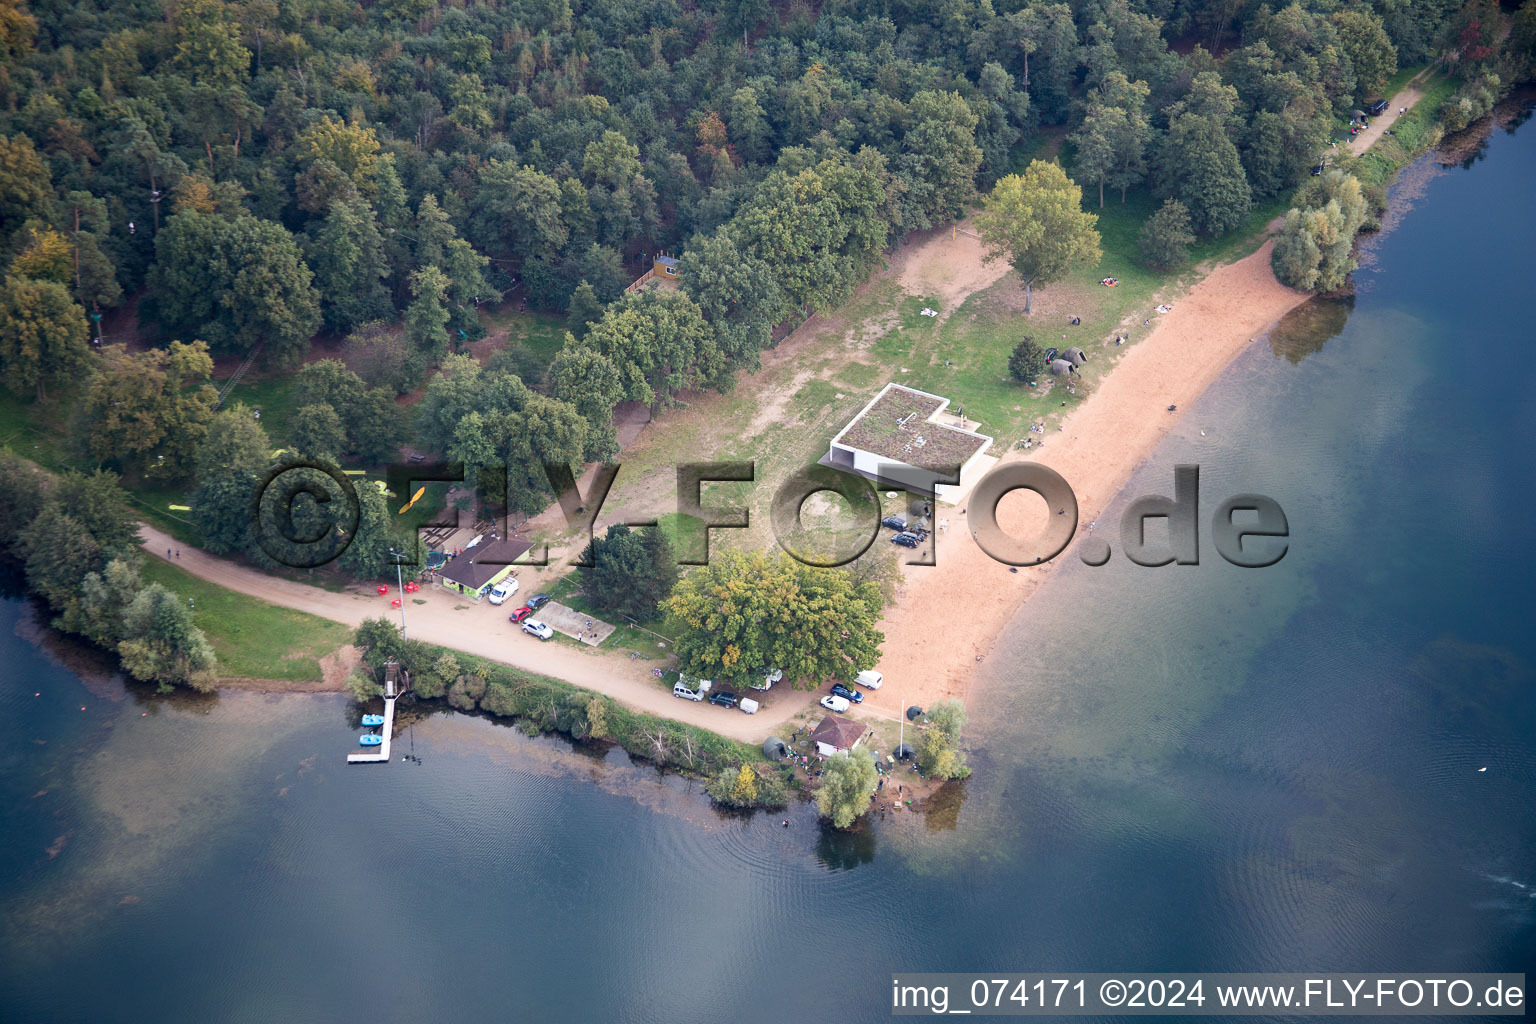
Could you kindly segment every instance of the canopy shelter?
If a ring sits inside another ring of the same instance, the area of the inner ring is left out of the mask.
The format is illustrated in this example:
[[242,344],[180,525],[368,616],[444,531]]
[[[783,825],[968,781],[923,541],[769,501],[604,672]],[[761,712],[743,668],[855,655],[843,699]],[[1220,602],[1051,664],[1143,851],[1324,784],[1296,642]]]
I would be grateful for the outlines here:
[[1076,367],[1082,366],[1087,360],[1087,356],[1083,349],[1079,347],[1071,347],[1061,353],[1062,357],[1070,362]]
[[764,742],[762,749],[765,756],[774,760],[779,760],[790,755],[790,748],[783,740],[777,737],[771,737]]
[[1073,363],[1064,358],[1060,358],[1053,361],[1050,365],[1050,371],[1054,376],[1068,375],[1076,371]]

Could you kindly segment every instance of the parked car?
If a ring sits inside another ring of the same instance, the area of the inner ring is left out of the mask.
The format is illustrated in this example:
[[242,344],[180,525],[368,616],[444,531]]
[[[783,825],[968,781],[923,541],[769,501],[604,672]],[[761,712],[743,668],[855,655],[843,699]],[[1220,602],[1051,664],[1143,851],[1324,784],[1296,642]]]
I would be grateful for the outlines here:
[[915,548],[921,543],[921,537],[917,534],[905,531],[895,534],[890,538],[891,542],[907,548]]
[[751,689],[763,691],[769,690],[773,684],[782,680],[783,674],[782,669],[773,669],[759,668],[754,671],[754,680],[749,685]]
[[551,595],[544,593],[538,593],[529,599],[528,606],[536,611],[551,600]]
[[708,694],[712,686],[712,681],[705,679],[695,679],[679,672],[679,677],[674,686],[673,695],[695,701],[702,701]]
[[1372,104],[1367,108],[1367,112],[1373,116],[1377,116],[1386,112],[1390,106],[1389,101],[1385,99],[1381,99]]
[[833,695],[843,698],[855,704],[862,703],[863,698],[862,694],[853,689],[839,683],[832,686],[832,691]]
[[517,592],[520,583],[515,579],[509,579],[497,585],[489,592],[488,597],[490,604],[497,606],[501,605]]
[[522,631],[543,640],[550,640],[554,635],[554,629],[539,620],[529,619],[522,624]]
[[892,515],[882,519],[882,526],[901,532],[906,530],[907,526],[907,522],[902,516]]
[[720,706],[730,708],[736,707],[739,701],[738,695],[729,691],[719,691],[712,694],[709,698],[710,703]]
[[518,623],[529,617],[532,613],[534,609],[527,604],[516,609],[509,617],[509,621],[513,623]]
[[821,698],[819,702],[821,706],[831,711],[840,713],[848,711],[851,705],[849,701],[841,697],[833,695],[829,695]]
[[870,689],[879,689],[883,683],[883,677],[881,673],[875,670],[865,670],[858,673],[854,680],[854,684]]

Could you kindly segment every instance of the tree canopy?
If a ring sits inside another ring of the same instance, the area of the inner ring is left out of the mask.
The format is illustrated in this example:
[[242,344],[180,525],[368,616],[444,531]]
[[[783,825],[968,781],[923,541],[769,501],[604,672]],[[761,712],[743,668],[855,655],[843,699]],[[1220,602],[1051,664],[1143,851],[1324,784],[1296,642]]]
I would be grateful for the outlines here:
[[684,627],[675,645],[682,670],[700,677],[742,683],[759,667],[778,667],[795,686],[814,687],[826,679],[847,677],[850,666],[876,663],[884,636],[876,627],[882,602],[876,583],[856,581],[845,571],[804,565],[785,556],[729,551],[713,554],[708,565],[696,568],[680,582],[664,606]]
[[591,565],[580,570],[584,593],[599,610],[644,621],[657,617],[659,603],[671,593],[678,579],[678,568],[672,547],[665,535],[655,528],[635,530],[621,524],[609,527],[604,537],[594,537],[580,560]]
[[1023,175],[1010,175],[1000,180],[985,200],[976,222],[988,250],[988,259],[1005,258],[1022,279],[1026,293],[1025,313],[1031,312],[1032,286],[1059,280],[1075,265],[1096,265],[1102,256],[1096,216],[1081,209],[1081,190],[1057,165],[1034,159]]
[[873,755],[867,750],[861,748],[850,751],[842,751],[825,760],[822,777],[815,792],[815,799],[819,813],[836,827],[842,829],[848,828],[871,807],[870,797],[877,789],[878,778]]

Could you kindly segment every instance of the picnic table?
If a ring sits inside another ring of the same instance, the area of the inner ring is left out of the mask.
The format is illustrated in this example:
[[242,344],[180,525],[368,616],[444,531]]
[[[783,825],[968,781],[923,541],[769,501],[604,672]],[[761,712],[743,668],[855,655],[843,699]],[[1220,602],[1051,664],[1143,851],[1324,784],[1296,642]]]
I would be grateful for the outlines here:
[[410,581],[404,584],[404,590],[409,593],[415,593],[420,589],[419,584],[415,581]]
[[388,593],[388,588],[384,585],[378,585],[376,588],[378,595],[382,596]]

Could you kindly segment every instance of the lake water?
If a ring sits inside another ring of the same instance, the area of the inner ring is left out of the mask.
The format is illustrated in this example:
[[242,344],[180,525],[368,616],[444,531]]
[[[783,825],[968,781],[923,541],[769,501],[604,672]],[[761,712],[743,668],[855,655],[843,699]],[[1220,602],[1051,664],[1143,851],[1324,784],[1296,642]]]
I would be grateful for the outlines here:
[[1241,358],[1134,478],[1129,494],[1169,493],[1175,463],[1200,464],[1204,517],[1229,493],[1263,492],[1289,514],[1290,552],[1272,569],[1239,570],[1218,559],[1206,532],[1199,567],[1069,566],[1012,625],[975,691],[974,777],[944,814],[884,819],[859,836],[823,833],[808,810],[752,817],[720,816],[691,783],[475,718],[436,714],[396,740],[422,762],[347,769],[342,756],[355,747],[355,710],[337,696],[154,698],[36,627],[31,606],[13,594],[0,608],[0,1000],[6,1020],[237,1021],[383,1020],[854,1021],[885,1019],[890,973],[913,970],[1526,970],[1536,963],[1536,557],[1530,536],[1535,489],[1536,373],[1526,271],[1536,218],[1536,129],[1496,133],[1471,167],[1413,174],[1352,304],[1317,307]]

